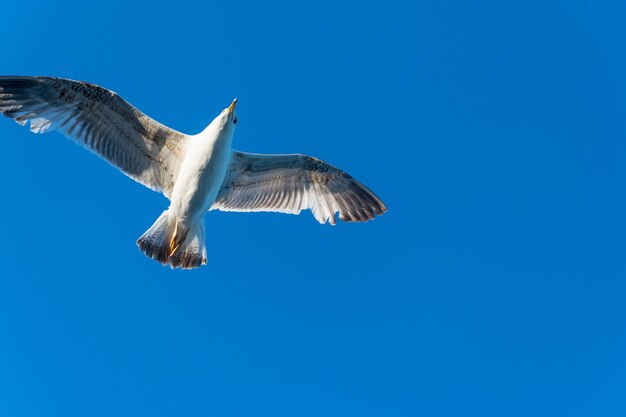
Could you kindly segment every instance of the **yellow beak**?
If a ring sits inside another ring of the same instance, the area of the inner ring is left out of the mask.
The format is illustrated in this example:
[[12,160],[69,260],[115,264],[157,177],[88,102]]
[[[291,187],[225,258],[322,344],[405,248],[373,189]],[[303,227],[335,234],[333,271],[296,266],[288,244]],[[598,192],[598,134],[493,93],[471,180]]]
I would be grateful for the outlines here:
[[234,112],[237,102],[237,101],[236,97],[228,108],[228,110],[230,113]]

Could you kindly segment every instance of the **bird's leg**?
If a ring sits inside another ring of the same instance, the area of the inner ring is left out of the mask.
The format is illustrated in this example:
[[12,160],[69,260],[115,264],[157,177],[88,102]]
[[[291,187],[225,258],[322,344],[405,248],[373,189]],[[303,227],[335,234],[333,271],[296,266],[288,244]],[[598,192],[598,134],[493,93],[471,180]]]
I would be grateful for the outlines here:
[[178,222],[179,221],[175,220],[175,227],[169,243],[170,255],[171,256],[175,253],[178,248],[179,244],[176,241],[178,230]]
[[175,226],[174,231],[170,240],[169,245],[170,253],[170,257],[174,255],[178,249],[181,243],[185,240],[187,235],[189,231],[189,229],[187,229],[179,238],[178,235],[178,222],[176,219],[175,224]]

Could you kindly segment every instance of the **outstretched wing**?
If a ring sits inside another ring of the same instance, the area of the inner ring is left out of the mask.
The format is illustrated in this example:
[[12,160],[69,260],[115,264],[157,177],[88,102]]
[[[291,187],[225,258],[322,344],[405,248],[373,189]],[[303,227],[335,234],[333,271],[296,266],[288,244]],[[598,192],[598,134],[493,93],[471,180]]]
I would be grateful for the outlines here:
[[336,224],[335,213],[339,213],[339,218],[344,221],[367,221],[387,211],[385,204],[369,189],[346,173],[318,159],[303,155],[262,155],[234,151],[225,179],[211,210],[251,212],[268,211],[295,214],[299,214],[301,210],[310,209],[318,222]]
[[71,80],[47,77],[1,76],[0,81],[0,113],[23,125],[30,121],[30,130],[36,134],[57,130],[103,158],[124,173],[138,182],[169,197],[183,156],[185,135],[158,123],[138,110],[112,91],[92,84]]

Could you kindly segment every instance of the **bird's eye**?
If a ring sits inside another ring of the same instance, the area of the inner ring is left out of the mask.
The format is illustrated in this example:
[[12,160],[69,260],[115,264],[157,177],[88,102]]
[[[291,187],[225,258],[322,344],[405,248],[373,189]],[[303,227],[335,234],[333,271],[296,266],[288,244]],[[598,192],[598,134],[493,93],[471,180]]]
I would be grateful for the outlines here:
[[238,121],[237,116],[234,116],[233,121],[234,124],[237,124]]

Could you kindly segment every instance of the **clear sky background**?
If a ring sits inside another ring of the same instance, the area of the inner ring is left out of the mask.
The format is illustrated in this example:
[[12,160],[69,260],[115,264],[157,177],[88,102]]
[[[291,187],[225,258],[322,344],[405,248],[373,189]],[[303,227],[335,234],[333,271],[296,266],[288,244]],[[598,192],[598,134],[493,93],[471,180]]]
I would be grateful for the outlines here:
[[168,205],[166,199],[134,182],[57,133],[36,136],[4,117],[0,121],[2,198],[0,208],[0,417],[228,416],[613,416],[626,414],[626,31],[624,1],[227,2],[35,1],[2,3],[0,73],[8,75],[51,75],[89,81],[112,89],[158,121],[187,133],[197,133],[237,96],[239,121],[234,148],[261,153],[307,153],[337,165],[373,189],[388,204],[389,213],[367,224],[318,225],[311,215],[212,213],[206,215],[208,266],[192,272],[172,271],[142,256],[134,242]]

